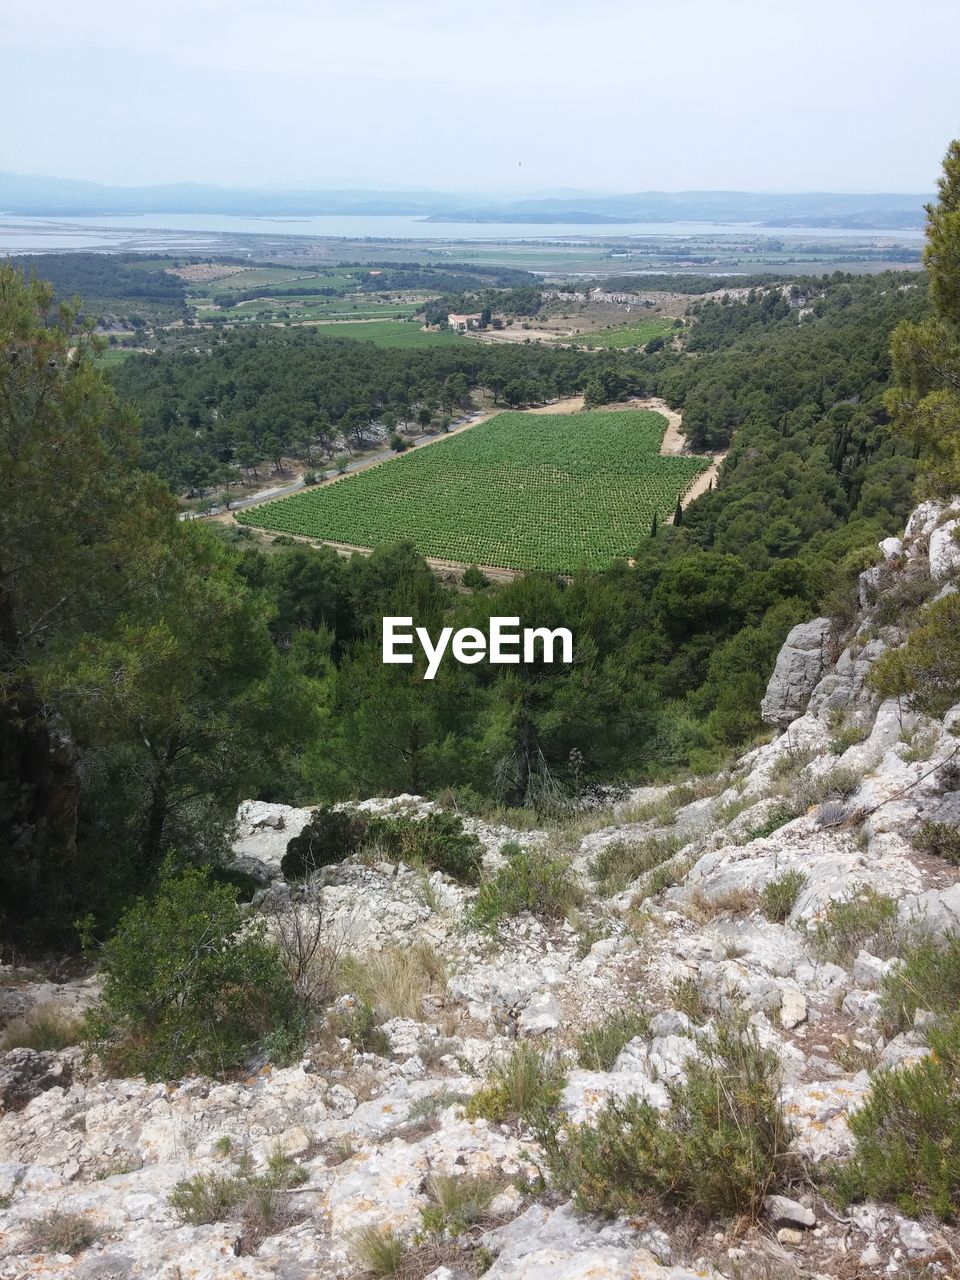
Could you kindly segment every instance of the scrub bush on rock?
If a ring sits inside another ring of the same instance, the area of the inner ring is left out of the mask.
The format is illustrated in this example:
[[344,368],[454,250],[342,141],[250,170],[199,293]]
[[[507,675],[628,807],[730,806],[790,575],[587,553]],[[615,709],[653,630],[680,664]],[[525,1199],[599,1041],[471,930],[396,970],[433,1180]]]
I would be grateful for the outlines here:
[[144,1075],[149,1080],[170,1079],[189,1073],[219,1075],[243,1064],[254,1050],[262,1046],[282,1060],[294,1056],[303,1043],[305,1015],[276,946],[266,940],[260,922],[249,926],[229,887],[212,885],[201,871],[193,870],[164,874],[154,895],[137,901],[123,916],[116,934],[105,945],[103,957],[104,982],[101,1000],[86,1020],[86,1041],[115,1072]]

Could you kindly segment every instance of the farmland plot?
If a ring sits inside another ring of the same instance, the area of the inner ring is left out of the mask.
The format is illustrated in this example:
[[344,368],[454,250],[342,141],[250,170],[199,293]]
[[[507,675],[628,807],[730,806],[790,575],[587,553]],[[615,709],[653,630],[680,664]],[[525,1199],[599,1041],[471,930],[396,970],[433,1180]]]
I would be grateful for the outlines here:
[[502,414],[462,433],[324,486],[238,513],[237,520],[262,528],[366,547],[410,539],[423,555],[501,568],[573,571],[581,567],[599,568],[632,553],[649,534],[654,511],[661,521],[672,515],[677,500],[709,464],[708,458],[658,455],[667,420],[651,411],[599,411],[562,415]]

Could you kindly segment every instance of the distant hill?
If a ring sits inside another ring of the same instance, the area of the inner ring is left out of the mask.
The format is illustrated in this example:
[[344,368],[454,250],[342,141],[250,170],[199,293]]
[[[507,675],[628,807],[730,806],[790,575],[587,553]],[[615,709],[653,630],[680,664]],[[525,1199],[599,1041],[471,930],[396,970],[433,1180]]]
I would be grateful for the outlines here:
[[825,226],[867,230],[919,229],[924,223],[923,205],[930,197],[914,194],[883,193],[863,194],[837,193],[655,192],[615,195],[569,192],[524,199],[424,191],[230,189],[191,183],[138,187],[115,187],[89,182],[32,175],[0,173],[0,212],[28,216],[96,216],[155,213],[270,215],[413,215],[436,221],[594,222],[599,224],[684,221],[732,222],[795,227]]

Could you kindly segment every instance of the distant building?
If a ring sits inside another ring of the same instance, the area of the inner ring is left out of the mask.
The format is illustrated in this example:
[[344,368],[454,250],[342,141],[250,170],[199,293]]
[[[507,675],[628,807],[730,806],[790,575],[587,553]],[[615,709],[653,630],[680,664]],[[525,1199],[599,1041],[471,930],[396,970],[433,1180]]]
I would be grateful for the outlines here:
[[465,332],[469,329],[479,329],[481,325],[481,318],[480,313],[472,314],[458,314],[452,313],[447,316],[449,328],[459,332]]

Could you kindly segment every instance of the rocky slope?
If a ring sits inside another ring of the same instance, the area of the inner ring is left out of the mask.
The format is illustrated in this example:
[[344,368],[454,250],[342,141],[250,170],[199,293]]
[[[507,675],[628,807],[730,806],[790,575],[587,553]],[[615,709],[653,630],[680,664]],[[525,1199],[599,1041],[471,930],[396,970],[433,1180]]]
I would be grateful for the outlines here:
[[[432,1237],[409,1254],[402,1275],[448,1280],[477,1274],[481,1258],[491,1280],[603,1280],[960,1274],[958,1233],[867,1202],[839,1215],[809,1187],[793,1187],[797,1200],[770,1202],[759,1224],[697,1221],[674,1214],[611,1223],[580,1216],[537,1182],[540,1152],[523,1126],[468,1118],[463,1103],[481,1087],[487,1066],[527,1039],[562,1056],[567,1070],[561,1105],[574,1122],[594,1117],[607,1097],[639,1094],[660,1108],[715,1017],[739,1009],[780,1058],[780,1097],[798,1155],[810,1164],[850,1153],[848,1117],[868,1093],[871,1069],[911,1062],[929,1051],[916,1030],[885,1038],[879,1016],[878,986],[891,963],[881,934],[829,939],[830,904],[872,891],[895,899],[897,917],[884,930],[945,933],[960,927],[958,868],[914,847],[919,822],[960,823],[960,705],[939,721],[925,721],[893,702],[879,702],[864,682],[877,656],[903,639],[895,618],[887,625],[877,603],[904,581],[932,577],[937,592],[952,591],[960,569],[959,514],[927,502],[914,512],[903,539],[885,541],[883,563],[861,576],[861,613],[844,637],[825,618],[794,628],[782,651],[763,706],[777,737],[743,757],[729,774],[681,788],[647,788],[560,834],[468,823],[481,838],[489,871],[501,863],[504,842],[564,847],[589,896],[572,920],[552,924],[521,914],[493,934],[464,926],[465,911],[476,891],[401,864],[356,859],[321,873],[324,928],[342,952],[377,957],[422,943],[439,971],[411,1016],[390,1017],[374,1054],[328,1037],[290,1069],[252,1065],[248,1075],[225,1082],[194,1078],[169,1085],[103,1078],[72,1049],[53,1054],[19,1049],[0,1056],[0,1277],[157,1278],[161,1280],[342,1280],[363,1274],[354,1254],[357,1232],[372,1224],[418,1239],[431,1175],[495,1173],[499,1188],[483,1220],[455,1241]],[[198,1174],[225,1174],[243,1152],[254,1174],[281,1152],[299,1163],[303,1178],[259,1231],[232,1218],[205,1225],[185,1225],[168,1201],[175,1183]],[[279,875],[280,859],[310,812],[250,803],[240,811],[236,859],[264,883],[283,917],[297,902]],[[649,1029],[627,1042],[608,1071],[582,1068],[574,1051],[579,1034],[619,1010],[642,1010]],[[89,1004],[96,979],[51,983],[8,969],[0,977],[0,1013],[8,1019],[37,1003]],[[671,851],[655,870],[597,892],[595,860],[655,839]],[[93,1241],[73,1255],[38,1248],[32,1226],[54,1212],[86,1215]],[[781,912],[763,910],[763,890],[792,871],[800,873]],[[418,814],[430,806],[414,796],[362,806]],[[349,992],[337,998],[341,1013],[356,1005]]]

